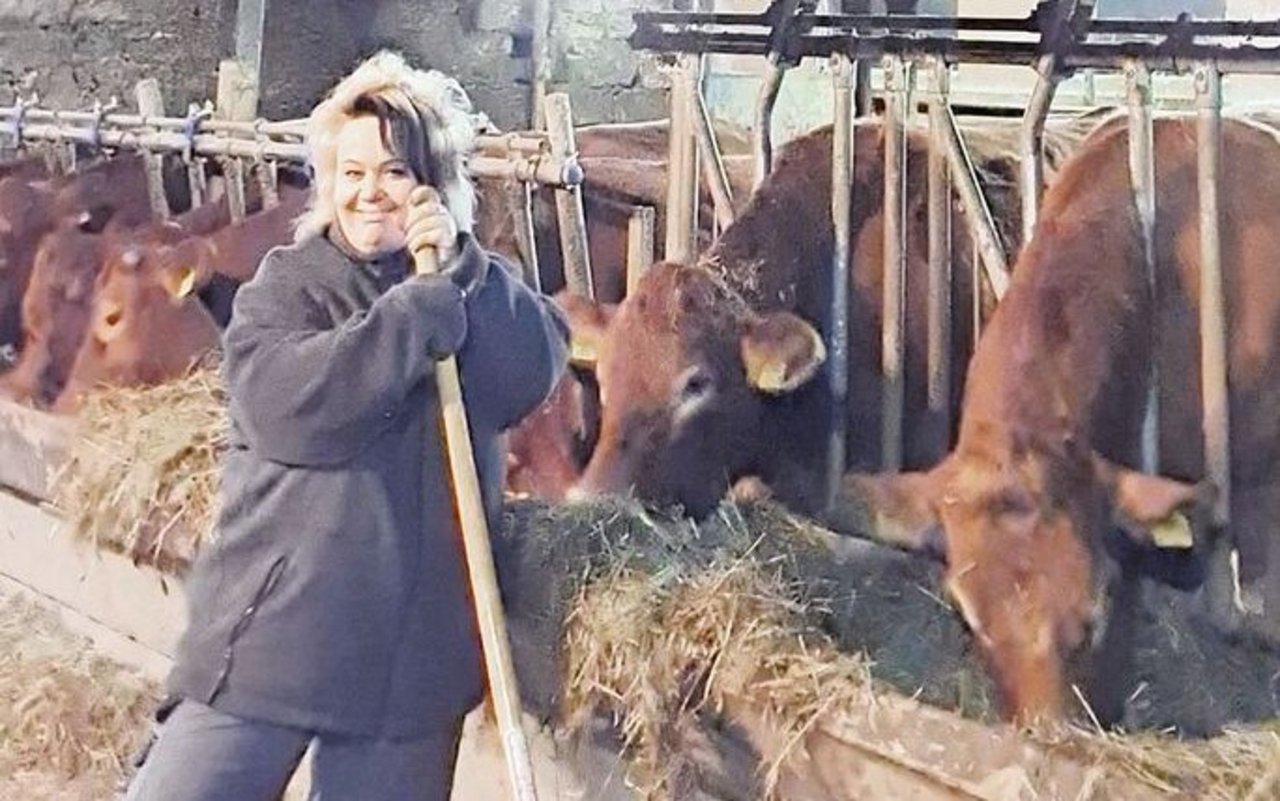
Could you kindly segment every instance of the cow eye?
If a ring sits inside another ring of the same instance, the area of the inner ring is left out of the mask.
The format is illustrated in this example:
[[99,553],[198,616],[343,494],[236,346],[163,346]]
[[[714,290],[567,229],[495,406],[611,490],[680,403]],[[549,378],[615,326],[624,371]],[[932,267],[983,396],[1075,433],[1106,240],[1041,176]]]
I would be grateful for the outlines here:
[[714,388],[714,381],[710,374],[700,369],[696,369],[686,377],[679,393],[685,401],[703,397],[711,393]]

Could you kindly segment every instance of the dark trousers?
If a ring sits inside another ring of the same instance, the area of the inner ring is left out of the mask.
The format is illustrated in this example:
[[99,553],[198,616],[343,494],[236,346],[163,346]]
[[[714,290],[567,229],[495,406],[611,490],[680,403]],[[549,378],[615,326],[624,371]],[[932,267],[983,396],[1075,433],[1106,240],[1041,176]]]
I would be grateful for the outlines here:
[[413,741],[389,741],[314,733],[236,717],[186,699],[177,706],[160,727],[159,734],[128,790],[124,801],[277,801],[307,748],[314,741],[310,801],[449,801],[462,723],[461,719],[437,735]]

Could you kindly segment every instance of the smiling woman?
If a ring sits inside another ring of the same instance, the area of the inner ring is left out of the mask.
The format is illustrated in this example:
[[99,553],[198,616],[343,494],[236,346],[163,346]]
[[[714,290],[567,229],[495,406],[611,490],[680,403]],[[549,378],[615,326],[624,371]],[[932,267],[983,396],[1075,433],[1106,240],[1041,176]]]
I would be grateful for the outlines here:
[[[478,702],[482,688],[480,656],[439,427],[433,361],[457,354],[480,482],[492,527],[501,501],[502,431],[541,403],[558,381],[566,360],[567,327],[548,300],[524,287],[511,266],[482,250],[470,234],[473,196],[462,162],[473,136],[467,96],[455,81],[439,73],[414,70],[397,56],[383,52],[361,66],[312,112],[308,142],[316,178],[314,194],[293,245],[268,252],[254,278],[239,290],[224,340],[223,368],[231,420],[215,537],[193,565],[187,586],[191,621],[178,649],[158,737],[129,789],[128,800],[201,801],[275,799],[308,745],[312,745],[314,798],[448,799],[462,718]],[[434,248],[443,271],[412,277],[411,253]]]

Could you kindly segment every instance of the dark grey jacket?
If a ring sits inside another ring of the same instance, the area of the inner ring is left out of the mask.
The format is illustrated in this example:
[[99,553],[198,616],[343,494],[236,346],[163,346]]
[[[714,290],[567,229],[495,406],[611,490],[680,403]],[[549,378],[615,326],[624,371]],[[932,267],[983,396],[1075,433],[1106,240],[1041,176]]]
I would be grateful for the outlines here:
[[[444,277],[404,280],[409,268],[403,253],[370,263],[353,259],[324,237],[269,252],[255,278],[239,290],[224,341],[224,365],[233,429],[222,478],[222,503],[215,540],[200,553],[188,581],[190,618],[168,686],[174,695],[198,699],[230,714],[312,730],[388,738],[420,737],[478,703],[484,678],[438,419],[432,354],[447,351],[459,333],[461,292]],[[493,259],[484,282],[466,300],[466,340],[458,356],[476,456],[491,524],[496,523],[505,461],[500,433],[548,396],[566,363],[567,326],[548,300],[525,288],[508,265],[486,254],[465,234],[460,259]]]

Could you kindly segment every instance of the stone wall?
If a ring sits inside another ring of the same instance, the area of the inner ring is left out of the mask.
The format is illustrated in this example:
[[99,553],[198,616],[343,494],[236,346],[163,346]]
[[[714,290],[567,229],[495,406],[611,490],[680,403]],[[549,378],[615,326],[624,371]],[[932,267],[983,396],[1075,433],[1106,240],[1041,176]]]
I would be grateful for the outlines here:
[[[330,85],[365,56],[384,46],[402,50],[418,63],[451,72],[467,87],[478,107],[505,128],[523,127],[528,112],[527,59],[511,57],[512,33],[528,30],[531,2],[519,0],[269,0],[265,25],[261,113],[273,119],[304,115]],[[146,76],[161,80],[170,113],[182,113],[188,102],[214,97],[218,60],[233,53],[237,0],[0,0],[0,103],[10,104],[17,93],[38,92],[44,104],[64,108],[85,108],[114,94],[131,106],[133,83]],[[633,53],[626,42],[634,10],[671,8],[670,0],[552,0],[551,90],[570,90],[577,122],[651,118],[663,114],[663,79],[647,56]]]

